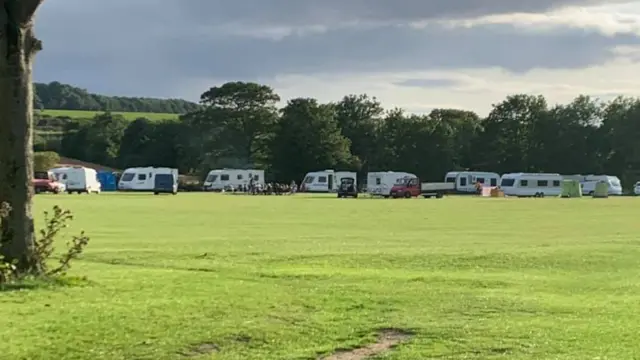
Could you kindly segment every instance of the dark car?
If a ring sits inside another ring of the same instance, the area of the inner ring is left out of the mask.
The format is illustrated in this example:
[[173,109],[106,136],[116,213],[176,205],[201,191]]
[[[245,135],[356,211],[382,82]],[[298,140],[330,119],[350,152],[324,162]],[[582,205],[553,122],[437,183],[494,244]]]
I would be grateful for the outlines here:
[[166,193],[177,194],[178,189],[177,182],[173,174],[156,174],[154,181],[154,194]]
[[356,179],[349,177],[343,179],[342,177],[340,185],[338,189],[338,198],[344,198],[349,197],[358,198],[358,192],[355,180]]

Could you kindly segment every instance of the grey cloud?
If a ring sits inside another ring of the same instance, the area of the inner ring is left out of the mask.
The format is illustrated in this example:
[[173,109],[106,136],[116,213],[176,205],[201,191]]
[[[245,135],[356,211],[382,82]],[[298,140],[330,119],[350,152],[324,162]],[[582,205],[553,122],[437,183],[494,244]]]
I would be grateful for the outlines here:
[[451,79],[423,79],[418,78],[414,79],[409,79],[395,83],[395,85],[406,87],[432,88],[442,88],[453,87],[457,85],[461,85],[462,83],[458,81]]
[[628,2],[628,0],[545,0],[527,1],[505,0],[397,0],[393,1],[385,0],[263,0],[259,1],[251,0],[191,0],[180,2],[181,14],[200,23],[238,23],[252,26],[267,25],[334,25],[341,22],[360,21],[387,22],[399,22],[443,18],[462,18],[514,12],[541,12],[556,8],[573,5],[578,6]]
[[[354,73],[365,71],[402,71],[415,70],[498,67],[519,73],[535,68],[577,68],[602,63],[611,57],[608,50],[617,45],[636,45],[639,39],[631,35],[604,36],[598,33],[575,30],[542,33],[520,32],[511,26],[495,25],[470,28],[447,29],[434,25],[418,30],[407,27],[387,25],[362,29],[355,27],[335,29],[303,36],[291,36],[277,41],[240,36],[201,36],[203,25],[195,21],[185,21],[188,16],[202,20],[209,14],[209,22],[249,21],[253,15],[274,23],[285,18],[304,21],[299,12],[317,16],[334,4],[348,19],[365,0],[342,1],[328,0],[324,2],[299,0],[291,7],[284,7],[290,0],[237,1],[195,0],[165,1],[163,7],[150,5],[163,3],[159,0],[149,0],[96,2],[83,0],[66,0],[59,2],[46,2],[37,19],[37,32],[44,42],[44,50],[36,59],[35,76],[38,81],[61,81],[80,85],[92,91],[124,95],[177,96],[176,89],[203,78],[257,80],[267,79],[281,74],[333,72]],[[444,16],[463,13],[455,11],[461,3],[467,3],[476,14],[499,11],[501,4],[512,4],[510,10],[543,9],[559,3],[548,0],[534,2],[461,0],[451,1],[405,1],[394,14],[390,1],[366,0],[371,7],[365,14],[371,19],[382,18],[382,8],[389,10],[389,18],[425,14]],[[564,4],[581,2],[577,0],[564,0]],[[278,4],[282,7],[271,8],[264,4]],[[191,13],[185,10],[186,4],[191,4]]]

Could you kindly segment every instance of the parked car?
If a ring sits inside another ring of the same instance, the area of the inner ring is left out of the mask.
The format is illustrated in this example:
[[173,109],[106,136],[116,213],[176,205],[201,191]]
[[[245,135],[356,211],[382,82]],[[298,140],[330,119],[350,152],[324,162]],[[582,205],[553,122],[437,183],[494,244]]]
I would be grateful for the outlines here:
[[349,197],[358,198],[358,190],[356,184],[355,178],[349,177],[343,177],[338,188],[337,195],[338,198],[344,198]]
[[66,190],[66,186],[62,183],[57,181],[53,173],[49,171],[43,171],[41,172],[35,172],[34,175],[33,184],[35,193],[41,193],[45,192],[57,194],[64,192]]

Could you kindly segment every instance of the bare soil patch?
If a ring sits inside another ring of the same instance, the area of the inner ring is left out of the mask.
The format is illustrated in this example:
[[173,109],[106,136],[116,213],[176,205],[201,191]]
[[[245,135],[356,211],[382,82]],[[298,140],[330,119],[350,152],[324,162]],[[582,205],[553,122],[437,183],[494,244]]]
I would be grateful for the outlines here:
[[380,329],[377,340],[375,343],[365,346],[349,350],[342,350],[328,356],[320,358],[322,360],[364,360],[388,351],[392,349],[396,346],[408,340],[412,335],[411,333],[400,329]]

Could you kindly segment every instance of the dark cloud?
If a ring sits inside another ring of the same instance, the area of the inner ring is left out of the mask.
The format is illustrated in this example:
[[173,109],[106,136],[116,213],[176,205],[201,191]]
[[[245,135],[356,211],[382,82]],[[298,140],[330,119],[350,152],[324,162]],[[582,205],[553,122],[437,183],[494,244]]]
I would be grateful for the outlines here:
[[332,25],[340,22],[359,21],[388,22],[449,18],[459,18],[516,12],[541,12],[565,6],[622,3],[626,0],[545,0],[527,1],[505,0],[455,0],[451,1],[437,0],[325,0],[321,1],[313,0],[236,0],[232,1],[222,0],[184,0],[179,2],[183,15],[203,23],[239,23],[253,26],[264,25]]
[[[149,0],[96,2],[84,0],[46,1],[37,18],[37,30],[46,47],[36,60],[35,76],[38,81],[57,80],[80,85],[93,91],[125,95],[178,96],[177,89],[202,78],[222,79],[266,79],[281,74],[300,73],[427,70],[435,68],[471,68],[500,67],[517,73],[536,68],[576,68],[603,63],[611,56],[607,50],[617,45],[635,45],[639,41],[632,35],[604,36],[598,33],[575,30],[539,33],[521,32],[510,26],[500,25],[450,29],[431,25],[419,30],[392,24],[404,20],[481,15],[513,11],[539,11],[562,5],[593,3],[588,0],[551,1],[463,0],[448,1],[410,0],[392,2],[385,0],[316,1],[292,0],[219,0]],[[303,36],[290,36],[277,40],[226,34],[223,30],[234,24],[248,24],[254,27],[299,24],[333,24],[341,21],[381,21],[381,26],[336,28]]]

